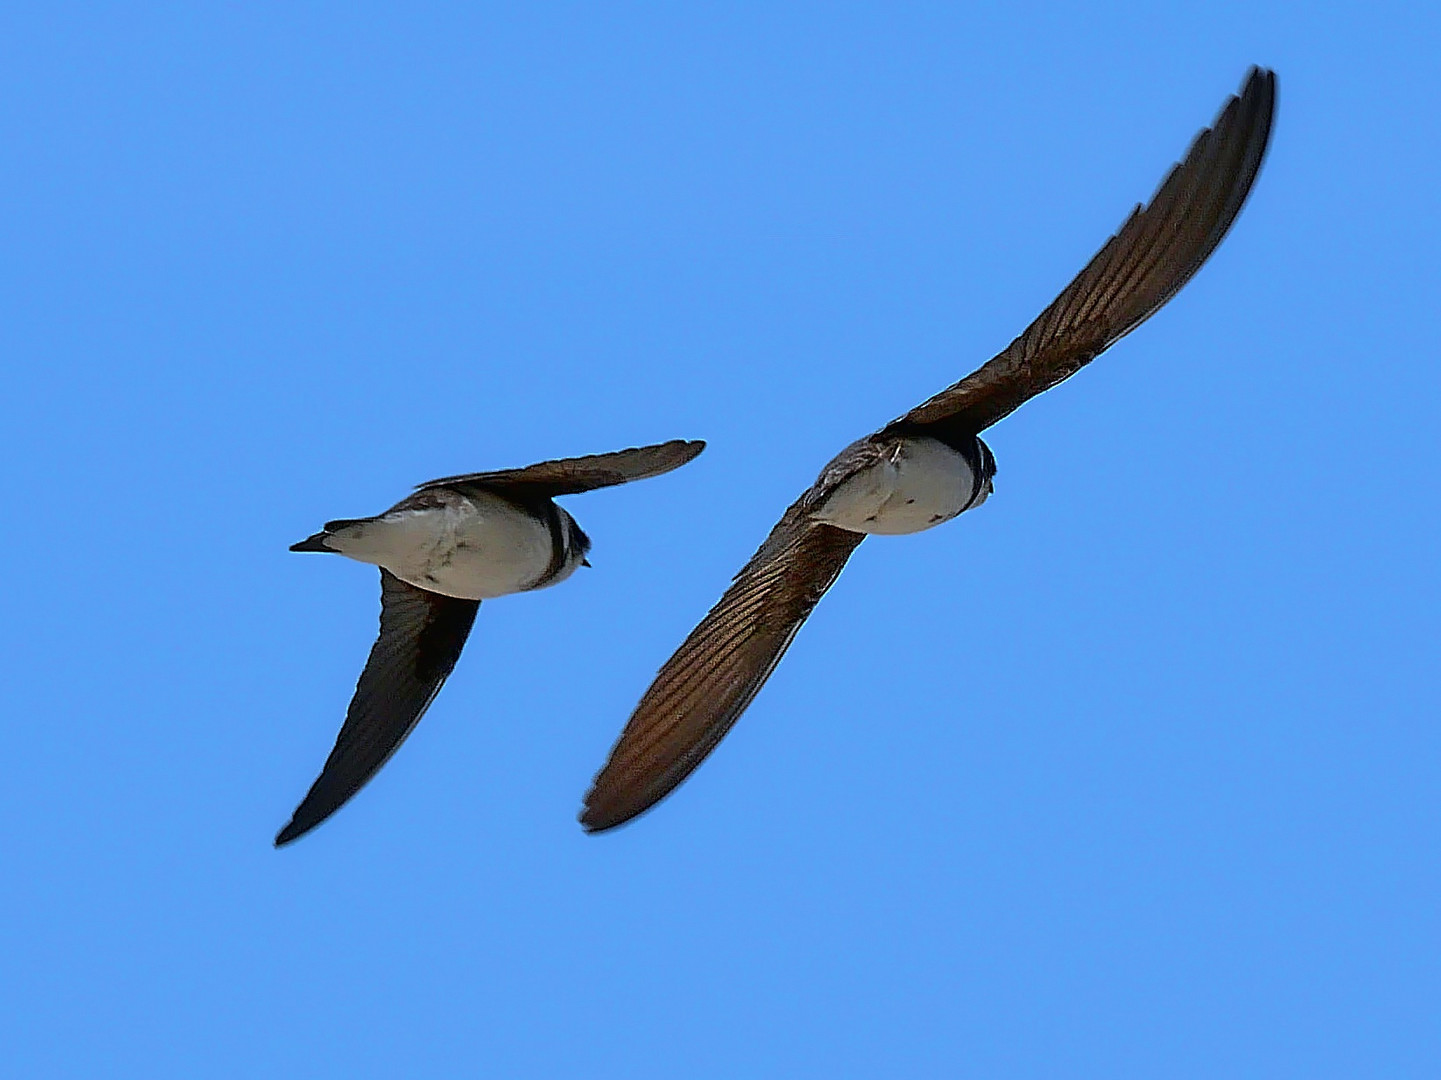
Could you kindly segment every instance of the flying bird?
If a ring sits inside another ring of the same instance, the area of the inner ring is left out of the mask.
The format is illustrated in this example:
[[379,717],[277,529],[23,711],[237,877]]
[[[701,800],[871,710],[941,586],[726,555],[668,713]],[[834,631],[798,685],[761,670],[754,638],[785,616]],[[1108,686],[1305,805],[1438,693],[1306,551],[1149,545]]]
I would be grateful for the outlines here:
[[646,811],[680,784],[716,746],[764,685],[803,623],[867,534],[908,534],[931,528],[981,505],[993,490],[995,459],[979,434],[1030,399],[1065,380],[1157,311],[1192,277],[1224,237],[1248,196],[1266,151],[1275,107],[1276,81],[1273,72],[1252,67],[1239,94],[1228,99],[1211,128],[1201,132],[1146,205],[1138,205],[1117,232],[1031,325],[996,357],[904,415],[843,449],[789,508],[722,597],[662,668],[636,708],[586,797],[579,821],[590,832],[609,830]]
[[382,605],[379,635],[361,675],[341,731],[318,779],[274,840],[277,847],[293,841],[326,820],[372,778],[414,728],[457,663],[482,600],[553,586],[584,565],[592,543],[568,512],[556,505],[553,498],[660,475],[691,461],[704,449],[704,441],[674,441],[611,453],[544,462],[521,468],[448,477],[421,484],[412,494],[376,517],[330,521],[323,530],[292,546],[291,551],[336,553],[380,568]]

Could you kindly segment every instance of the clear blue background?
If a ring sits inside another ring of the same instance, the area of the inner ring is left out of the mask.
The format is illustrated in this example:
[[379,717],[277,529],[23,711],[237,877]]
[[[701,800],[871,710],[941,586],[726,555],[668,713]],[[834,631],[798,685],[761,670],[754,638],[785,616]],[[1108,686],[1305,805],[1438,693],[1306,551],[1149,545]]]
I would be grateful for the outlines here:
[[[1049,4],[9,4],[0,15],[0,495],[3,499],[5,750],[0,766],[0,1069],[14,1077],[1433,1077],[1441,1074],[1441,743],[1437,723],[1441,33],[1425,4]],[[1024,327],[1155,184],[1255,61],[1280,73],[1280,122],[1255,195],[1217,256],[1168,308],[1093,366],[993,429],[998,495],[956,525],[864,545],[736,731],[676,797],[620,833],[587,838],[573,820],[582,793],[648,679],[831,453],[987,359]],[[285,550],[328,518],[377,512],[427,477],[673,438],[706,437],[710,450],[681,473],[567,502],[595,541],[594,568],[551,591],[485,604],[460,667],[411,741],[363,794],[311,837],[277,854],[269,841],[321,767],[374,634],[379,589],[371,569]]]

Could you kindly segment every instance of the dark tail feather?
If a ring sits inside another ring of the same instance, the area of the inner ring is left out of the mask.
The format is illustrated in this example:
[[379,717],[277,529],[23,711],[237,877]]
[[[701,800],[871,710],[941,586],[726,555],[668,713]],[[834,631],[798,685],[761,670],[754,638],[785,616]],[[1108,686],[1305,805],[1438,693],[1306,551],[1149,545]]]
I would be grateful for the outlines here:
[[311,536],[304,540],[290,546],[289,550],[293,552],[335,552],[332,548],[326,546],[325,541],[329,534],[326,530]]
[[359,519],[339,519],[331,521],[325,523],[324,530],[327,533],[335,533],[354,526],[366,524],[376,519],[368,517]]
[[364,525],[377,519],[372,517],[357,519],[339,519],[326,522],[323,530],[290,547],[290,551],[303,552],[323,552],[338,553],[337,549],[325,545],[326,539],[335,534],[356,526]]

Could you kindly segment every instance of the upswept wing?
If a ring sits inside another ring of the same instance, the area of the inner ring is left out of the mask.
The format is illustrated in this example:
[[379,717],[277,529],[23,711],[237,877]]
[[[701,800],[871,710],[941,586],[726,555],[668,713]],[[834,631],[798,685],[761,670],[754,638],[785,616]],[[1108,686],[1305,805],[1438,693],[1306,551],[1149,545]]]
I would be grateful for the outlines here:
[[446,597],[417,588],[381,568],[382,602],[379,638],[373,646],[338,737],[320,775],[275,840],[276,847],[292,842],[324,821],[370,780],[412,731],[455,666],[473,624],[480,601]]
[[1021,335],[991,361],[890,424],[884,431],[913,431],[930,428],[977,434],[1032,398],[1073,374],[1163,306],[1200,268],[1233,224],[1257,176],[1268,142],[1275,107],[1276,81],[1272,72],[1252,67],[1239,96],[1230,97],[1214,124],[1196,137],[1183,161],[1172,169],[1147,206],[1138,205],[1126,222],[1054,301]]
[[577,493],[661,475],[689,462],[701,453],[705,446],[704,440],[672,440],[664,443],[601,454],[543,462],[522,468],[465,474],[432,480],[417,486],[417,490],[472,484],[492,489],[503,488],[519,496],[550,497]]
[[[1269,138],[1275,103],[1275,78],[1271,72],[1252,68],[1239,97],[1231,97],[1212,128],[1201,133],[1146,207],[1141,205],[1045,312],[999,356],[876,434],[931,433],[944,436],[976,435],[1030,398],[1070,376],[1163,305],[1198,270],[1234,222],[1258,172]],[[727,732],[769,676],[807,616],[834,581],[863,536],[809,520],[809,508],[855,464],[849,452],[866,453],[869,440],[860,440],[830,464],[817,485],[792,506],[719,602],[666,663],[636,709],[587,796],[580,820],[590,832],[616,827],[655,804],[688,776]]]
[[635,710],[585,800],[580,822],[591,832],[612,828],[647,810],[682,782],[719,742],[764,684],[819,599],[829,589],[863,536],[809,520],[804,497],[788,510],[718,603],[665,664]]

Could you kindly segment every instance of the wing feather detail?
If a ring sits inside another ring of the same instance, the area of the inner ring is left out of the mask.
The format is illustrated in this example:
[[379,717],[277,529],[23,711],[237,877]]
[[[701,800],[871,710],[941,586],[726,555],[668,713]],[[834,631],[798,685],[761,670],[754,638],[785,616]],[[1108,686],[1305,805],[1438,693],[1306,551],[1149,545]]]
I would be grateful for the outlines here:
[[1001,353],[975,371],[890,424],[884,431],[937,431],[977,434],[1030,399],[1069,377],[1156,312],[1197,272],[1234,223],[1258,174],[1269,139],[1275,107],[1275,74],[1253,67],[1239,96],[1231,96],[1212,126],[1197,135],[1183,160],[1171,169],[1148,205],[1138,205],[1126,221],[1047,309]]
[[589,832],[612,828],[647,810],[682,782],[705,758],[741,715],[774,669],[812,609],[836,579],[863,536],[810,520],[805,496],[788,510],[724,595],[665,664],[635,710],[585,800],[580,820]]

